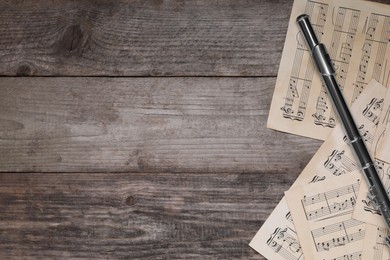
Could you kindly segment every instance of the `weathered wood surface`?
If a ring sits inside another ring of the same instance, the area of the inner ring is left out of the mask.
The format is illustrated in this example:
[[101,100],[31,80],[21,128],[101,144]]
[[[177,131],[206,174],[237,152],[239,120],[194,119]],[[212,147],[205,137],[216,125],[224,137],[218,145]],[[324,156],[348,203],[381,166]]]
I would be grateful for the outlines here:
[[265,128],[275,78],[226,78],[222,77],[180,78],[127,78],[49,77],[19,78],[5,77],[0,79],[0,172],[0,240],[0,258],[101,258],[200,259],[263,258],[248,246],[250,240],[319,146],[321,142],[273,131]]
[[264,259],[253,250],[249,248],[248,243],[281,196],[280,190],[287,189],[297,175],[281,172],[260,171],[256,173],[230,173],[202,174],[180,173],[176,174],[164,173],[36,173],[28,174],[0,173],[0,259],[30,258],[39,259],[85,258],[94,259],[133,259],[138,258],[161,259],[246,259],[250,258]]
[[291,170],[296,172],[303,167],[318,146],[320,142],[281,133],[266,129],[265,125],[273,89],[275,78],[72,78],[45,78],[1,78],[0,86],[0,171],[29,172],[84,172],[88,171],[125,172],[247,172]]
[[72,1],[68,0],[52,1],[0,1],[0,33],[0,75],[67,75],[150,76],[162,75],[185,76],[211,75],[226,76],[272,76],[276,75],[287,28],[287,22],[292,4],[291,0],[274,1],[270,0],[234,0],[214,1],[202,0],[194,1],[172,0],[122,1]]
[[[197,0],[156,0],[106,1],[86,0],[82,1],[66,0],[51,1],[37,0],[6,1],[2,0],[0,4],[0,75],[43,76],[95,76],[99,75],[114,76],[276,76],[287,29],[293,0],[229,0],[219,1]],[[390,0],[374,0],[378,2],[390,4]]]
[[[55,78],[49,77],[0,77],[0,259],[48,259],[74,258],[133,259],[139,258],[162,259],[265,259],[247,246],[250,240],[317,149],[320,142],[269,130],[265,126],[292,4],[292,0],[192,1],[181,0],[87,1],[60,0],[56,1],[0,1],[0,76],[72,76]],[[118,76],[217,76],[213,77],[156,77],[114,78]],[[377,1],[390,4],[390,0]]]

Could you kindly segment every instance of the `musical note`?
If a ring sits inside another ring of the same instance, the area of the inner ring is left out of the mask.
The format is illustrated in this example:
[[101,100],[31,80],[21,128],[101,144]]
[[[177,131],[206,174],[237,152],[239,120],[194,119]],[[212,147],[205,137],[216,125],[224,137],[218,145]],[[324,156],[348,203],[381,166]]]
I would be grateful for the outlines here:
[[359,252],[355,252],[350,254],[346,254],[339,257],[333,258],[330,260],[360,260],[364,259],[362,257],[362,251],[357,251]]
[[365,248],[367,249],[362,252],[362,259],[382,260],[386,260],[390,259],[390,252],[386,244],[385,243],[385,237],[389,235],[390,233],[389,233],[387,228],[382,228],[371,225],[368,225],[366,231],[366,237],[364,241]]
[[339,251],[334,248],[345,247],[345,252],[357,252],[361,243],[365,236],[365,223],[352,218],[352,212],[357,203],[357,197],[361,183],[360,175],[356,173],[349,173],[333,178],[327,179],[321,182],[296,187],[285,192],[287,201],[291,214],[295,220],[294,224],[299,236],[304,254],[310,259],[334,259],[340,256]]
[[[304,60],[309,60],[310,54],[307,49],[304,39],[298,35],[297,38],[297,45],[288,87],[284,100],[284,104],[281,108],[283,117],[296,121],[300,121],[304,120],[306,113],[312,81],[315,69],[312,61],[306,64],[303,63]],[[313,21],[317,21],[314,26],[320,38],[321,37],[327,11],[328,5],[312,1],[308,1],[306,7],[306,13],[312,16]]]
[[295,237],[290,234],[292,231],[287,228],[281,228],[276,228],[267,241],[267,245],[273,250],[280,255],[285,259],[290,260],[297,260],[303,258],[303,254],[299,242]]
[[[320,226],[324,226],[334,222],[338,223],[340,218],[345,219],[351,215],[351,209],[361,204],[352,189],[347,187],[344,193],[338,189],[349,185],[353,185],[360,176],[358,174],[354,180],[352,176],[358,168],[353,159],[353,155],[350,151],[347,143],[343,142],[344,133],[338,126],[335,130],[324,143],[313,158],[305,168],[290,191],[290,192],[299,187],[304,187],[314,185],[313,192],[291,196],[296,198],[296,201],[292,202],[295,206],[300,208],[302,214],[297,216],[293,215],[291,206],[285,204],[286,198],[283,199],[270,217],[270,221],[266,221],[259,233],[253,240],[254,241],[251,245],[261,246],[260,252],[270,259],[285,259],[279,254],[272,250],[264,241],[278,227],[284,227],[295,228],[300,231],[305,230],[313,230]],[[359,127],[359,131],[369,132],[366,136],[373,135],[376,129],[375,124],[364,116],[362,112],[372,100],[374,97],[378,100],[386,94],[387,89],[375,83],[371,83],[360,97],[356,101],[351,108]],[[330,249],[329,251],[322,251],[321,256],[309,258],[310,259],[331,259],[342,256],[336,254],[334,250]],[[302,251],[305,252],[304,245],[309,245],[316,252],[313,240],[307,240],[301,243]],[[306,217],[305,210],[312,212],[310,217]],[[337,190],[333,194],[327,193],[325,201],[325,193],[333,190]],[[322,257],[325,253],[329,253],[333,258],[328,257]],[[359,249],[359,243],[349,243],[355,246]],[[303,207],[302,200],[305,199],[307,206]],[[337,236],[329,236],[328,241]],[[310,231],[307,235],[309,239],[311,236]],[[327,209],[327,201],[331,210]],[[326,213],[331,213],[330,215],[319,215]],[[360,250],[353,250],[347,252],[354,252]],[[310,223],[310,228],[305,224]],[[291,220],[295,220],[293,226]],[[333,169],[329,164],[333,164]],[[351,238],[356,239],[356,235]],[[344,245],[347,248],[349,244]],[[304,219],[305,223],[301,224]]]
[[389,230],[377,227],[376,228],[376,232],[377,230],[375,244],[374,248],[376,257],[375,260],[388,259],[389,259],[390,255],[387,247],[385,243],[385,237],[389,235]]
[[[376,159],[375,162],[378,173],[386,190],[389,195],[390,189],[390,177],[389,179],[390,173],[390,164],[380,160]],[[381,215],[376,204],[371,197],[367,195],[362,201],[363,205],[363,209],[364,211],[369,212],[375,215]]]
[[389,68],[384,65],[387,63],[386,57],[389,57],[390,53],[388,44],[390,43],[390,35],[389,31],[390,23],[390,16],[372,13],[367,20],[365,35],[365,41],[362,47],[360,63],[359,68],[355,82],[353,84],[355,87],[353,94],[352,101],[354,101],[360,94],[362,90],[369,80],[374,79],[383,84],[387,84],[390,73]]
[[[360,15],[360,11],[344,8],[339,8],[334,23],[335,28],[333,32],[329,54],[333,61],[336,72],[336,77],[338,81],[340,89],[343,90],[348,71],[356,34]],[[313,115],[315,125],[320,125],[324,127],[334,128],[337,120],[335,114],[331,105],[328,105],[328,97],[323,86],[319,95],[317,98],[316,111]]]
[[305,196],[301,199],[301,203],[303,207],[307,220],[312,220],[319,219],[325,217],[329,217],[336,214],[344,214],[351,213],[356,203],[357,194],[359,189],[360,184],[360,180],[357,182],[351,185],[344,186],[340,188],[332,190],[327,191],[323,193],[319,193],[312,196]]
[[[345,221],[340,222],[319,228],[311,231],[314,243],[315,243],[317,252],[328,251],[335,247],[344,246],[347,244],[356,242],[364,239],[365,233],[365,228],[364,230],[365,223],[354,219],[350,219]],[[333,238],[328,239],[330,234]]]
[[383,107],[384,100],[382,97],[381,99],[373,98],[363,111],[362,113],[365,117],[371,121],[376,125],[378,125],[381,112]]
[[[357,8],[360,4],[343,3],[339,0],[330,3],[325,1],[298,0],[302,6],[299,13],[307,13],[311,18],[312,23],[318,37],[326,46],[333,63],[337,80],[347,103],[352,104],[366,87],[370,80],[374,79],[387,87],[390,83],[390,30],[390,12],[382,7],[368,8]],[[280,72],[276,84],[267,126],[274,129],[323,140],[336,125],[337,117],[318,76],[315,71],[315,67],[302,36],[296,28],[292,26],[289,30],[294,37],[289,37],[286,43],[280,67]]]
[[345,150],[333,150],[332,152],[324,163],[324,167],[334,175],[337,176],[350,172],[354,171],[358,169],[355,161],[345,155]]
[[[381,69],[380,80],[388,83],[390,78],[388,60],[390,48],[386,48],[385,54],[377,47],[381,38],[388,38],[389,31],[382,28],[390,28],[386,16],[390,12],[371,2],[351,1],[297,0],[294,3],[292,17],[305,13],[310,15],[315,30],[329,50],[341,88],[352,108],[359,102],[358,96],[365,96],[371,84],[367,84],[373,76],[374,67]],[[304,41],[296,27],[290,26],[280,66],[267,127],[323,140],[329,135],[335,116],[330,103],[315,72],[315,68]],[[303,254],[298,254],[291,258],[293,250],[286,248],[289,243],[286,233],[297,241],[296,227],[299,232],[308,232],[307,239],[298,247],[302,253],[309,247],[308,259],[374,259],[372,258],[362,258],[362,238],[365,234],[365,225],[347,228],[347,234],[331,233],[327,236],[317,237],[315,242],[324,243],[326,249],[320,252],[309,250],[316,248],[310,232],[319,227],[327,227],[332,223],[342,223],[338,219],[346,219],[351,215],[343,213],[349,211],[348,207],[355,207],[362,203],[353,196],[340,196],[330,201],[329,206],[333,211],[343,212],[310,220],[306,219],[304,213],[296,218],[284,197],[251,242],[251,246],[269,259],[303,259]],[[346,177],[357,167],[346,145],[342,140],[343,135],[342,130],[339,136],[334,134],[316,155],[315,160],[309,162],[293,186],[307,184],[328,187],[326,183],[331,180]],[[363,127],[358,131],[363,131],[365,140],[371,140],[375,129],[375,124],[362,114],[363,108],[359,103],[359,109],[354,112],[355,119]],[[324,201],[308,206],[311,210],[324,211],[326,207],[320,204]],[[266,242],[276,230],[282,231],[289,227],[281,236],[277,236],[267,244]],[[310,197],[328,191],[319,189],[315,193],[305,194],[307,201],[311,201]],[[382,94],[370,94],[370,100],[365,99],[364,107],[374,97],[382,97]],[[303,208],[299,200],[304,198],[300,196],[294,206]],[[347,179],[334,182],[347,186]],[[374,13],[380,15],[376,22],[372,18]],[[344,253],[336,252],[333,248],[343,249]],[[383,61],[377,57],[380,52],[385,59]],[[375,32],[370,29],[376,23]],[[302,219],[306,221],[305,225],[299,223]],[[336,184],[333,189],[340,188]],[[333,157],[331,154],[336,151]]]
[[374,137],[374,136],[369,130],[365,129],[365,128],[364,124],[363,124],[358,127],[358,130],[361,136],[365,142],[371,145],[373,143]]
[[332,112],[329,116],[329,118],[325,115],[326,113],[329,109],[329,107],[327,103],[328,101],[328,97],[324,88],[323,89],[320,94],[320,95],[317,99],[316,109],[316,113],[312,115],[314,118],[314,122],[316,125],[320,125],[333,128],[335,126],[336,122],[333,110],[331,108]]

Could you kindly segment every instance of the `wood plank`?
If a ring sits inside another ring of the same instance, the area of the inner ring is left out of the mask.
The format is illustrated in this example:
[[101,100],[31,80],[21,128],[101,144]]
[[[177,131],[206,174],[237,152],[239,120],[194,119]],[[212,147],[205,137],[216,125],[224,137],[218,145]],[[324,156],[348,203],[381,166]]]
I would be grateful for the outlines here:
[[[1,0],[0,5],[2,12],[0,19],[0,75],[16,76],[41,75],[86,76],[90,75],[127,76],[276,76],[287,29],[289,16],[293,1],[289,0],[276,1],[266,0],[232,0],[216,1],[200,0],[196,1],[188,0],[98,1],[89,0],[80,2],[71,0],[48,1],[40,0],[7,1]],[[390,0],[378,0],[377,2],[390,4]]]
[[249,76],[263,76],[276,75],[287,28],[292,1],[288,0],[279,1],[235,0],[214,1],[202,0],[195,1],[175,0],[109,1],[77,1],[67,0],[53,1],[0,1],[1,14],[0,19],[0,75],[59,75],[72,76],[76,75],[141,76]]
[[0,259],[26,258],[41,259],[76,258],[133,259],[137,258],[170,259],[194,258],[199,259],[264,259],[247,245],[296,176],[284,173],[263,171],[255,173],[210,174],[162,173],[65,173],[61,174],[45,173],[0,173]]
[[321,143],[313,140],[281,133],[267,129],[265,125],[273,89],[275,78],[98,78],[50,78],[6,78],[0,78],[0,165],[0,171],[35,172],[83,172],[87,171],[128,172],[256,172],[260,170],[300,172]]

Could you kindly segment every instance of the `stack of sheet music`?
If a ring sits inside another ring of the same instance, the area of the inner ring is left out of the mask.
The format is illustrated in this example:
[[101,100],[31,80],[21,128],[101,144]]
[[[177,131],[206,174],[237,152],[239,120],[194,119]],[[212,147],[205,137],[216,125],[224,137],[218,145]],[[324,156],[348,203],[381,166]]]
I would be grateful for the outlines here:
[[361,133],[377,164],[377,168],[386,189],[390,191],[390,92],[388,88],[390,84],[390,6],[366,1],[352,0],[315,0],[295,0],[293,7],[268,122],[269,128],[314,138],[325,140],[321,147],[263,225],[249,245],[268,259],[322,259],[327,260],[340,259],[390,259],[390,251],[384,243],[384,238],[388,231],[382,218],[367,194],[367,185],[343,133],[343,129],[339,126],[331,105],[303,39],[295,22],[297,16],[304,13],[309,15],[319,38],[327,47],[336,68],[338,81],[343,89],[343,93]]

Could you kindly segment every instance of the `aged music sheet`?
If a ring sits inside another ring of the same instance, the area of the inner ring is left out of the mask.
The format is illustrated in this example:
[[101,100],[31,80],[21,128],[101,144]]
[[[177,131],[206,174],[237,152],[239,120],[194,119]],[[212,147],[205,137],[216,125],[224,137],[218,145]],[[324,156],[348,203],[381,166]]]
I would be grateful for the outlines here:
[[[389,163],[377,158],[383,156],[383,150],[381,150],[377,147],[386,146],[390,146],[390,143],[386,143],[385,137],[387,128],[389,123],[390,99],[390,91],[387,91],[386,97],[383,99],[377,101],[375,106],[381,107],[382,112],[379,118],[375,119],[377,125],[377,129],[376,133],[374,137],[374,142],[371,148],[371,153],[375,155],[375,161],[377,170],[380,177],[385,188],[389,193],[390,189],[390,163]],[[379,210],[374,207],[374,203],[367,195],[368,187],[365,183],[361,185],[358,197],[356,206],[354,210],[353,217],[359,220],[378,226],[383,227],[387,227],[383,219],[380,214]]]
[[358,192],[363,175],[359,172],[345,174],[336,178],[330,178],[318,183],[304,185],[291,189],[285,193],[288,206],[290,210],[298,236],[304,256],[308,259],[334,259],[342,255],[354,255],[361,256],[365,237],[366,224],[352,218],[352,212],[355,205]]
[[[283,198],[274,211],[266,221],[251,242],[250,246],[269,259],[303,259],[302,251],[300,250],[299,241],[296,234],[286,200]],[[346,141],[341,127],[337,126],[310,161],[292,187],[309,183],[313,183],[354,171],[358,169],[351,150]],[[372,81],[351,107],[351,111],[367,144],[371,144],[377,127],[375,118],[380,117],[380,110],[375,106],[368,105],[374,100],[381,100],[386,94],[387,89],[376,82]],[[289,239],[286,240],[286,232]],[[289,244],[294,245],[292,248]]]
[[336,118],[330,102],[319,78],[303,38],[300,34],[295,20],[298,15],[305,13],[309,15],[314,28],[320,41],[325,44],[334,63],[337,79],[343,91],[347,103],[351,104],[359,95],[371,79],[375,79],[383,85],[388,86],[390,79],[390,34],[388,30],[390,26],[390,6],[371,2],[355,0],[319,0],[315,1],[307,0],[295,0],[292,11],[276,84],[267,124],[268,128],[324,140],[336,123]]
[[[390,128],[388,132],[387,130],[383,135],[383,137],[380,144],[379,145],[378,149],[376,151],[376,158],[377,158],[385,162],[386,162],[390,163]],[[387,115],[389,115],[390,111],[386,111]]]
[[[358,194],[357,201],[353,214],[354,218],[367,223],[377,226],[387,228],[387,226],[378,209],[375,207],[373,202],[367,194],[368,192],[368,186],[364,183],[363,183]],[[376,160],[376,166],[379,176],[381,179],[384,186],[389,194],[390,188],[390,181],[389,177],[390,171],[390,164],[386,163],[382,161]]]
[[[380,129],[380,134],[378,134],[378,139],[379,139],[375,148],[375,157],[379,160],[386,163],[390,163],[390,95],[390,90],[384,101],[384,109],[380,119],[379,126],[381,130]],[[386,174],[390,175],[390,171]],[[389,129],[387,132],[385,129]]]
[[361,259],[380,260],[386,260],[390,259],[390,251],[385,242],[385,237],[389,234],[387,229],[380,228],[369,224],[367,224],[366,229],[366,235],[364,241],[363,251]]
[[284,196],[266,221],[262,226],[250,243],[250,246],[268,259],[277,260],[300,260],[304,259],[300,243],[298,239],[287,203]]

